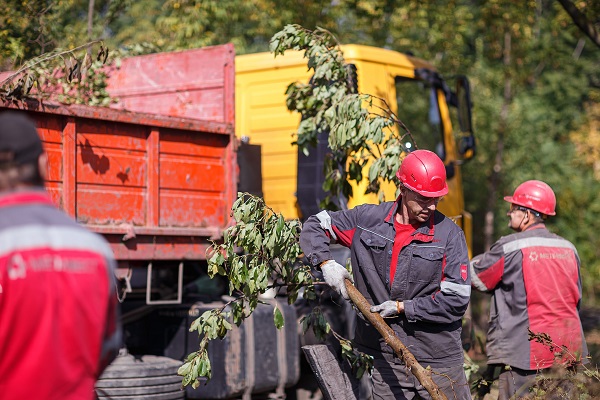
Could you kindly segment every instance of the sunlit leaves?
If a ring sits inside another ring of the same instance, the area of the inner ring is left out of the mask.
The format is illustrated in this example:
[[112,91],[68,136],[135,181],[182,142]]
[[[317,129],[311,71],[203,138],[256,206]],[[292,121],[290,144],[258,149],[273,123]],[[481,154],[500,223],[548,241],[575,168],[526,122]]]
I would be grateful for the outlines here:
[[[226,276],[229,283],[229,294],[235,298],[222,308],[206,311],[190,325],[190,331],[197,331],[202,339],[198,352],[193,353],[180,370],[185,385],[190,384],[196,385],[199,377],[210,378],[210,361],[207,355],[208,341],[223,338],[233,327],[231,322],[239,327],[252,313],[261,301],[261,296],[270,289],[287,296],[290,305],[296,300],[301,289],[307,299],[314,299],[314,289],[313,278],[309,267],[299,262],[298,258],[301,252],[298,242],[301,226],[298,220],[286,221],[282,215],[275,213],[267,207],[262,199],[243,193],[239,193],[232,207],[232,215],[236,223],[224,231],[223,243],[213,243],[208,253],[208,273],[211,278],[217,275]],[[273,313],[273,323],[277,329],[281,329],[285,324],[284,315],[276,304]]]
[[[290,84],[286,92],[288,109],[298,112],[303,116],[298,127],[296,144],[307,155],[310,148],[315,146],[320,132],[328,132],[328,143],[331,150],[325,161],[323,188],[328,194],[321,204],[322,208],[337,209],[336,199],[341,196],[348,198],[352,196],[352,187],[348,181],[361,182],[365,176],[363,169],[369,165],[367,192],[378,193],[381,182],[393,180],[395,172],[388,167],[399,164],[402,151],[400,138],[403,133],[396,125],[404,126],[386,105],[374,106],[383,103],[369,94],[357,94],[349,65],[345,63],[342,53],[335,37],[326,30],[318,28],[313,32],[298,25],[287,25],[284,29],[274,35],[271,40],[270,49],[276,55],[282,55],[288,50],[303,51],[309,69],[314,73],[309,84],[297,83]],[[379,160],[375,163],[368,164],[373,160]]]
[[[261,301],[261,296],[269,289],[287,296],[289,304],[294,304],[300,295],[309,303],[318,300],[311,268],[299,262],[300,250],[298,243],[301,226],[298,220],[287,221],[279,214],[275,213],[267,207],[262,199],[245,193],[239,193],[232,207],[232,215],[236,223],[225,231],[223,243],[214,243],[209,250],[208,259],[209,276],[221,275],[226,277],[230,284],[229,289],[234,299],[220,308],[206,311],[191,324],[190,331],[197,331],[201,339],[198,351],[191,353],[178,372],[183,378],[183,385],[199,386],[201,378],[211,379],[211,366],[208,354],[208,344],[211,340],[222,339],[236,326],[240,326],[252,313]],[[333,332],[320,306],[318,305],[300,319],[305,334],[309,328],[321,341],[333,333],[338,340],[345,340]],[[361,374],[370,368],[369,357],[351,349],[344,352],[344,356],[348,358],[356,373]],[[284,314],[279,305],[275,304],[273,310],[273,324],[278,329],[283,328],[285,321]]]
[[302,20],[308,27],[318,25],[332,27],[337,25],[334,15],[344,12],[330,2],[301,2],[289,0],[169,0],[161,4],[155,28],[159,35],[165,42],[165,46],[171,49],[193,48],[230,42],[234,44],[237,54],[267,50],[269,40],[273,34],[284,27],[287,22]]
[[[301,227],[298,221],[286,221],[282,215],[274,213],[266,207],[262,199],[250,196],[246,196],[240,193],[232,208],[236,224],[227,229],[225,233],[225,242],[220,245],[214,245],[212,254],[209,260],[209,272],[213,274],[217,273],[230,277],[230,293],[241,292],[248,296],[258,295],[265,292],[269,284],[275,277],[284,281],[280,284],[303,285],[310,282],[310,275],[294,274],[295,270],[303,267],[296,265],[296,261],[301,251],[298,242],[298,235]],[[242,250],[237,253],[235,249]]]
[[280,310],[276,305],[274,308],[274,316],[273,314],[274,319],[274,323],[277,329],[281,329],[284,325],[284,319],[282,314]]
[[184,363],[178,370],[178,375],[183,376],[182,385],[184,386],[191,385],[195,388],[199,387],[200,382],[198,378],[203,377],[210,380],[212,373],[211,363],[207,351],[209,340],[220,339],[224,338],[228,331],[232,330],[232,326],[228,320],[231,316],[231,312],[223,312],[222,310],[214,309],[204,312],[200,317],[193,321],[190,327],[190,332],[197,331],[202,338],[198,351],[190,354],[186,359]]

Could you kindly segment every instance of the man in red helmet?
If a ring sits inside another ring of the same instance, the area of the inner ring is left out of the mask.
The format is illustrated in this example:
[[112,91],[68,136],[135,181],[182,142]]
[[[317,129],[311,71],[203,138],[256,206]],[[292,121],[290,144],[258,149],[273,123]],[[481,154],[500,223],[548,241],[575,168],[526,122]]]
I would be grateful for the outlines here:
[[[461,344],[461,319],[467,308],[470,297],[470,278],[468,270],[468,253],[463,231],[453,222],[435,209],[441,197],[448,193],[444,163],[435,153],[425,150],[416,150],[405,157],[397,173],[400,183],[400,194],[397,200],[376,205],[369,204],[361,205],[349,210],[335,212],[323,211],[309,218],[304,224],[300,237],[300,244],[309,262],[322,270],[325,282],[348,300],[344,278],[352,279],[358,289],[372,305],[371,312],[379,312],[388,322],[398,337],[410,350],[420,364],[433,370],[432,378],[448,398],[470,399],[469,389],[463,368],[463,350]],[[373,326],[361,319],[357,320],[354,341],[359,349],[374,357],[374,370],[371,379],[373,399],[430,399],[429,395]],[[329,246],[332,240],[351,249],[352,275],[332,258]]]
[[[546,183],[532,179],[519,185],[512,196],[503,197],[511,205],[507,215],[509,219],[508,226],[517,232],[498,240],[489,251],[474,258],[471,262],[472,286],[478,290],[492,293],[490,316],[487,340],[488,365],[500,371],[499,380],[500,400],[525,396],[535,381],[536,374],[551,367],[555,362],[574,367],[587,356],[587,349],[578,312],[581,299],[580,261],[575,246],[563,238],[548,231],[544,223],[547,217],[555,215],[556,201],[554,191]],[[534,334],[547,334],[551,340],[552,346],[529,339],[529,330]]]

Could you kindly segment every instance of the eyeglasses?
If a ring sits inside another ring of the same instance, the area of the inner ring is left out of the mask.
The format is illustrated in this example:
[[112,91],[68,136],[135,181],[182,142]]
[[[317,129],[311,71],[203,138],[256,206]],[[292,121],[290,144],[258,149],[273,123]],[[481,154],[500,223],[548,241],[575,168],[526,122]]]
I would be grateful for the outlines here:
[[516,211],[520,211],[525,212],[529,211],[529,209],[525,207],[519,206],[513,204],[510,208],[509,213],[512,213]]
[[512,204],[510,208],[509,213],[512,213],[516,211],[520,211],[525,212],[525,213],[530,212],[534,215],[539,217],[541,214],[538,212],[529,208]]

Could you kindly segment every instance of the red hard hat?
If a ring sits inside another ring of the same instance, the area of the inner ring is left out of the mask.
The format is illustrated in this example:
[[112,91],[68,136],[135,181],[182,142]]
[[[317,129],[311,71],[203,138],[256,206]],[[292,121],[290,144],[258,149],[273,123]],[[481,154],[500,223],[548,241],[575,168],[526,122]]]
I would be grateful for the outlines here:
[[409,189],[426,197],[439,197],[448,194],[448,187],[446,181],[446,172],[445,167],[441,159],[433,152],[426,150],[415,150],[404,157],[401,165],[396,174],[400,181]]
[[543,181],[535,180],[529,180],[519,185],[515,190],[513,196],[508,196],[504,197],[504,200],[510,203],[529,208],[546,215],[555,215],[556,198],[554,193],[550,186]]

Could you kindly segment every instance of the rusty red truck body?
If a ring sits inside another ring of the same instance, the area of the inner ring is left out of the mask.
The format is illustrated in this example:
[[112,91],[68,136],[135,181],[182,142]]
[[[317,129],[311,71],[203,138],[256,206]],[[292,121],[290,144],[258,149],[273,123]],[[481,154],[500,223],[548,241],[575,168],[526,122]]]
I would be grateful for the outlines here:
[[[125,345],[132,355],[152,354],[181,360],[198,347],[198,333],[188,333],[189,324],[204,310],[222,305],[227,285],[207,278],[206,269],[206,252],[212,241],[220,241],[225,228],[231,223],[230,209],[235,199],[239,181],[238,155],[240,146],[234,135],[234,50],[231,44],[187,51],[184,55],[176,53],[162,53],[125,59],[120,68],[110,71],[109,92],[119,101],[110,108],[44,103],[38,101],[0,102],[0,111],[10,109],[25,113],[35,120],[49,158],[47,189],[55,203],[89,229],[103,235],[109,241],[119,265]],[[272,306],[259,307],[250,327],[241,327],[228,339],[212,344],[210,348],[214,377],[208,385],[186,392],[187,398],[225,399],[248,394],[283,390],[299,380],[299,354],[295,310],[282,300],[280,306],[288,323],[282,333],[277,331],[272,322]]]

